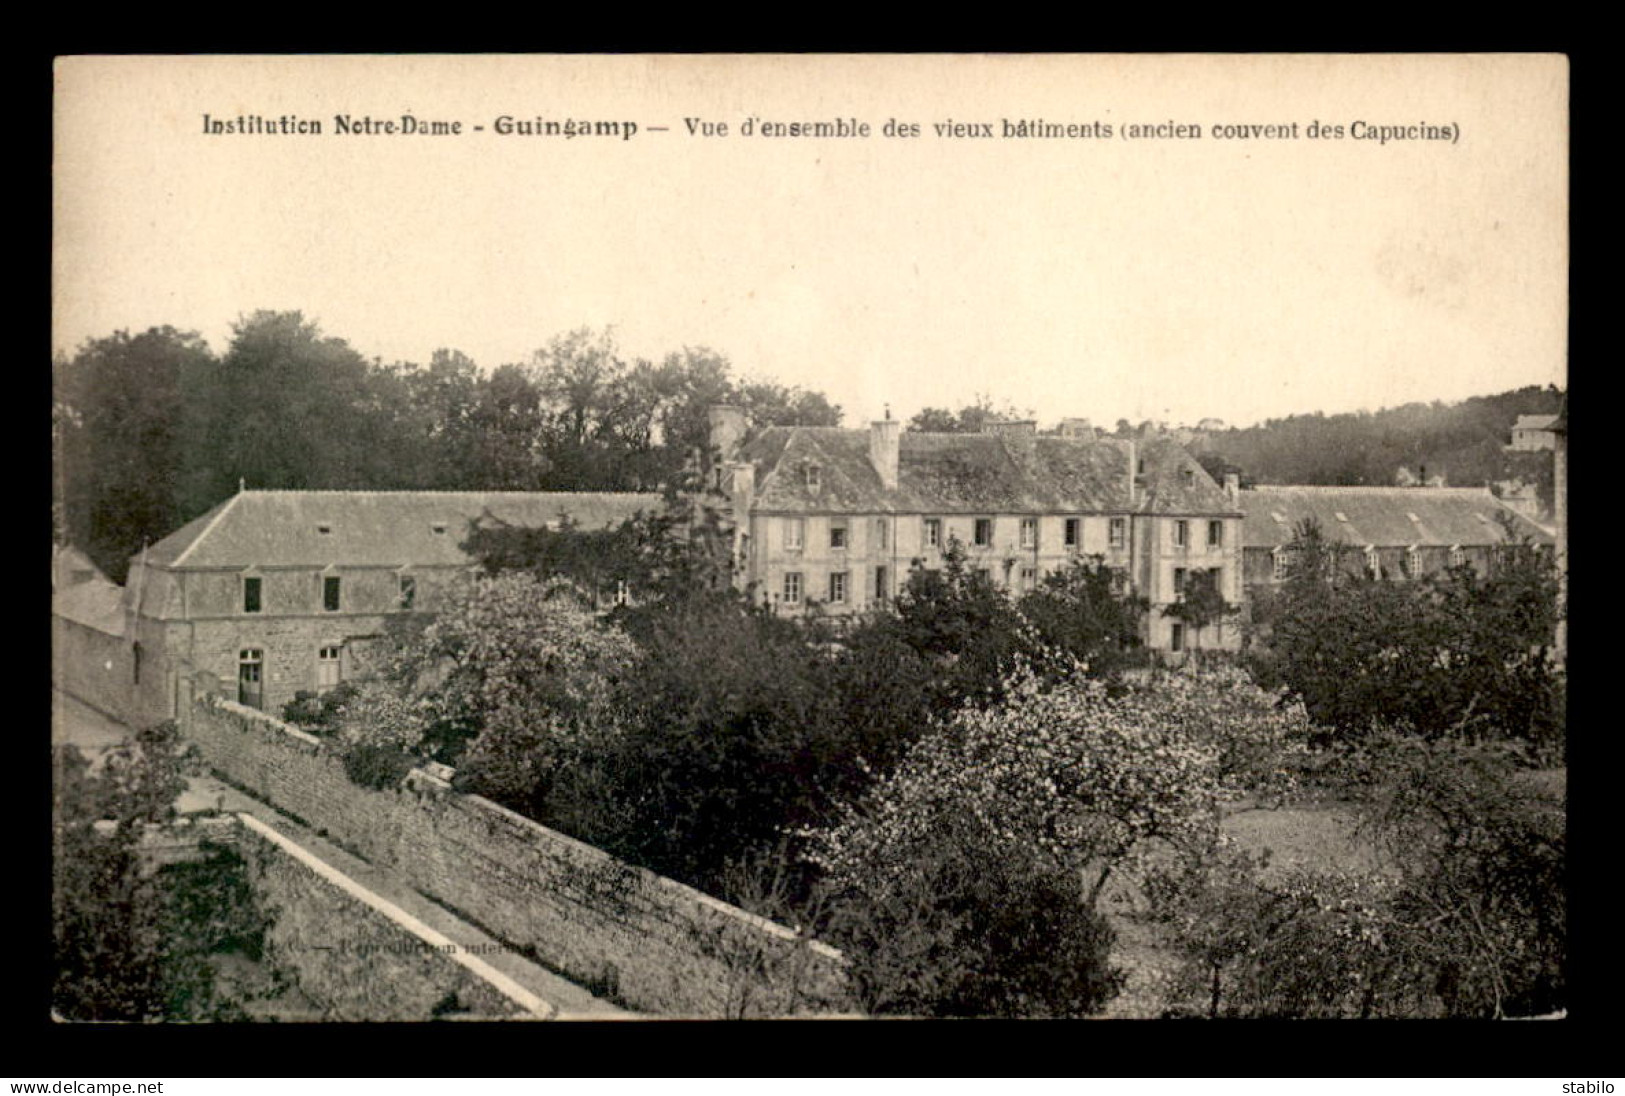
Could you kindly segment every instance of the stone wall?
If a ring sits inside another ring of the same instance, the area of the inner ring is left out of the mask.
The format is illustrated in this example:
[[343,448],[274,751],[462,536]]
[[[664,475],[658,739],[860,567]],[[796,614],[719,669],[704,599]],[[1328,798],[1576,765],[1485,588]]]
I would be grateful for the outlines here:
[[403,912],[394,917],[360,897],[331,877],[338,873],[274,840],[270,832],[246,819],[235,840],[249,867],[250,884],[273,918],[265,939],[267,960],[293,976],[302,994],[323,1009],[321,1019],[343,1021],[420,1021],[438,1017],[543,1019],[549,1008],[543,1003],[510,997],[489,979],[454,958],[455,946],[415,927]]
[[51,666],[52,686],[121,723],[130,721],[134,671],[132,647],[123,637],[103,632],[53,613]]
[[349,781],[339,755],[320,740],[229,700],[194,704],[183,717],[184,728],[220,775],[403,879],[507,944],[528,950],[536,960],[634,1010],[669,1015],[707,1017],[848,1012],[843,965],[838,952],[664,877],[622,862],[477,796],[462,795],[421,769],[410,774],[403,789],[373,792]]

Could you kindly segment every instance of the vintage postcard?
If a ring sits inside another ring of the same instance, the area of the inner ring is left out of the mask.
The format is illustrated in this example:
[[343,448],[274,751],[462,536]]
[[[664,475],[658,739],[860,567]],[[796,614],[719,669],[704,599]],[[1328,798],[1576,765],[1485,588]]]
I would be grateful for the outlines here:
[[[73,1020],[392,1020],[779,1016],[1551,1016],[1567,1008],[1562,904],[1570,68],[1562,55],[965,55],[74,56],[55,62],[53,197],[53,742],[57,747],[58,1018]],[[1477,892],[1436,849],[1437,777],[1471,749],[1481,780],[1448,804],[1521,844],[1473,849],[1507,889]],[[94,883],[115,876],[136,896],[114,910]]]

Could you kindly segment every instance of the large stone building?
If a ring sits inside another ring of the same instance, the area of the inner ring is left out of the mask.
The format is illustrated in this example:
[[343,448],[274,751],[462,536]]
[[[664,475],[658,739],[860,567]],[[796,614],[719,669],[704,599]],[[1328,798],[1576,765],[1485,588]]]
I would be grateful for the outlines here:
[[392,616],[411,610],[432,610],[443,589],[473,564],[460,547],[472,522],[491,521],[526,527],[555,527],[565,516],[583,529],[601,529],[663,506],[659,495],[497,492],[369,492],[248,490],[232,497],[135,557],[123,593],[136,719],[171,716],[194,684],[274,712],[301,690],[326,690],[351,675],[367,642],[381,634]]
[[1250,592],[1277,584],[1287,575],[1295,536],[1306,521],[1316,523],[1327,541],[1341,545],[1345,565],[1385,579],[1418,578],[1466,563],[1486,572],[1494,550],[1509,543],[1507,535],[1549,547],[1554,539],[1548,531],[1501,502],[1485,488],[1395,487],[1260,486],[1239,492],[1238,499],[1245,516],[1242,565],[1245,585]]
[[[723,406],[712,410],[712,444],[717,488],[728,498],[742,587],[779,612],[801,612],[814,603],[835,616],[856,613],[894,596],[913,566],[938,567],[951,540],[963,545],[970,566],[985,572],[994,584],[1017,595],[1076,558],[1098,556],[1123,571],[1132,589],[1150,601],[1145,638],[1150,647],[1170,651],[1186,649],[1198,638],[1165,612],[1188,582],[1211,580],[1227,603],[1240,603],[1241,511],[1231,489],[1221,489],[1192,457],[1169,438],[1102,439],[1078,420],[1067,420],[1058,436],[1038,435],[1033,422],[1002,422],[977,435],[906,432],[896,420],[875,421],[868,429],[770,426],[747,440],[743,412]],[[1205,646],[1234,646],[1235,630],[1204,629]]]

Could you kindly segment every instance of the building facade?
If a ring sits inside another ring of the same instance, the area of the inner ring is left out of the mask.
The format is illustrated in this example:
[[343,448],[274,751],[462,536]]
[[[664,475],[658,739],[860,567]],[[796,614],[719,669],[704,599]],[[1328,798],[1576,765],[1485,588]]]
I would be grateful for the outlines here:
[[1189,583],[1210,581],[1228,604],[1241,601],[1241,512],[1230,491],[1222,490],[1188,453],[1168,438],[1098,439],[1082,420],[1069,420],[1060,435],[1038,435],[1034,422],[998,422],[981,434],[906,433],[895,420],[875,421],[867,430],[820,427],[770,427],[746,440],[743,412],[727,407],[712,410],[714,473],[734,528],[739,585],[777,612],[800,613],[815,605],[836,617],[862,612],[894,597],[914,567],[939,568],[950,543],[962,545],[968,565],[1014,596],[1034,588],[1050,573],[1095,555],[1123,573],[1131,590],[1149,600],[1144,639],[1151,648],[1168,651],[1235,645],[1235,630],[1219,626],[1195,635],[1165,613]]
[[1529,415],[1518,415],[1511,430],[1511,440],[1508,448],[1515,451],[1537,451],[1554,449],[1554,427],[1560,416],[1555,414]]
[[1340,545],[1344,566],[1384,579],[1417,579],[1465,564],[1487,574],[1495,550],[1525,538],[1536,545],[1551,546],[1554,539],[1549,532],[1498,499],[1485,488],[1259,486],[1237,494],[1245,515],[1243,538],[1243,580],[1250,596],[1281,583],[1290,569],[1294,539],[1305,522],[1317,523],[1326,542]]
[[124,590],[135,705],[142,720],[172,716],[194,685],[274,713],[301,691],[324,691],[357,674],[369,645],[402,613],[432,611],[448,586],[474,566],[460,547],[472,523],[489,521],[528,527],[555,527],[566,518],[585,530],[613,527],[637,514],[662,509],[659,495],[501,492],[242,491],[135,557]]

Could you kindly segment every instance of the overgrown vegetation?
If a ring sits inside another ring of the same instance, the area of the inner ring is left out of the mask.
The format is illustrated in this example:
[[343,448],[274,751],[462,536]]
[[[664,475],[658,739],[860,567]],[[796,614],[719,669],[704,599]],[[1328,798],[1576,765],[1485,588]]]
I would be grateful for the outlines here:
[[1158,876],[1152,887],[1159,915],[1184,962],[1171,996],[1181,1010],[1212,1017],[1483,1018],[1545,1014],[1565,1007],[1565,839],[1562,806],[1519,782],[1517,760],[1497,748],[1387,734],[1364,752],[1370,766],[1359,805],[1363,835],[1380,854],[1379,867],[1365,871],[1329,867],[1270,873],[1267,863],[1223,844]]
[[141,730],[133,743],[112,750],[95,771],[75,746],[59,746],[53,752],[53,943],[56,969],[52,1007],[64,1019],[90,1021],[211,1021],[247,1019],[240,996],[222,990],[217,965],[223,955],[260,961],[268,916],[253,897],[243,861],[231,848],[203,846],[201,859],[155,868],[144,865],[139,846],[148,826],[172,820],[174,800],[184,786],[184,760],[172,722]]
[[1557,570],[1551,554],[1511,538],[1495,555],[1486,576],[1466,564],[1416,581],[1375,580],[1347,561],[1355,554],[1308,523],[1295,532],[1287,578],[1275,597],[1254,605],[1255,633],[1246,664],[1263,684],[1288,688],[1302,697],[1313,719],[1341,741],[1363,734],[1376,724],[1404,725],[1429,738],[1448,736],[1519,743],[1546,760],[1562,758],[1564,686],[1552,650],[1561,610]]

